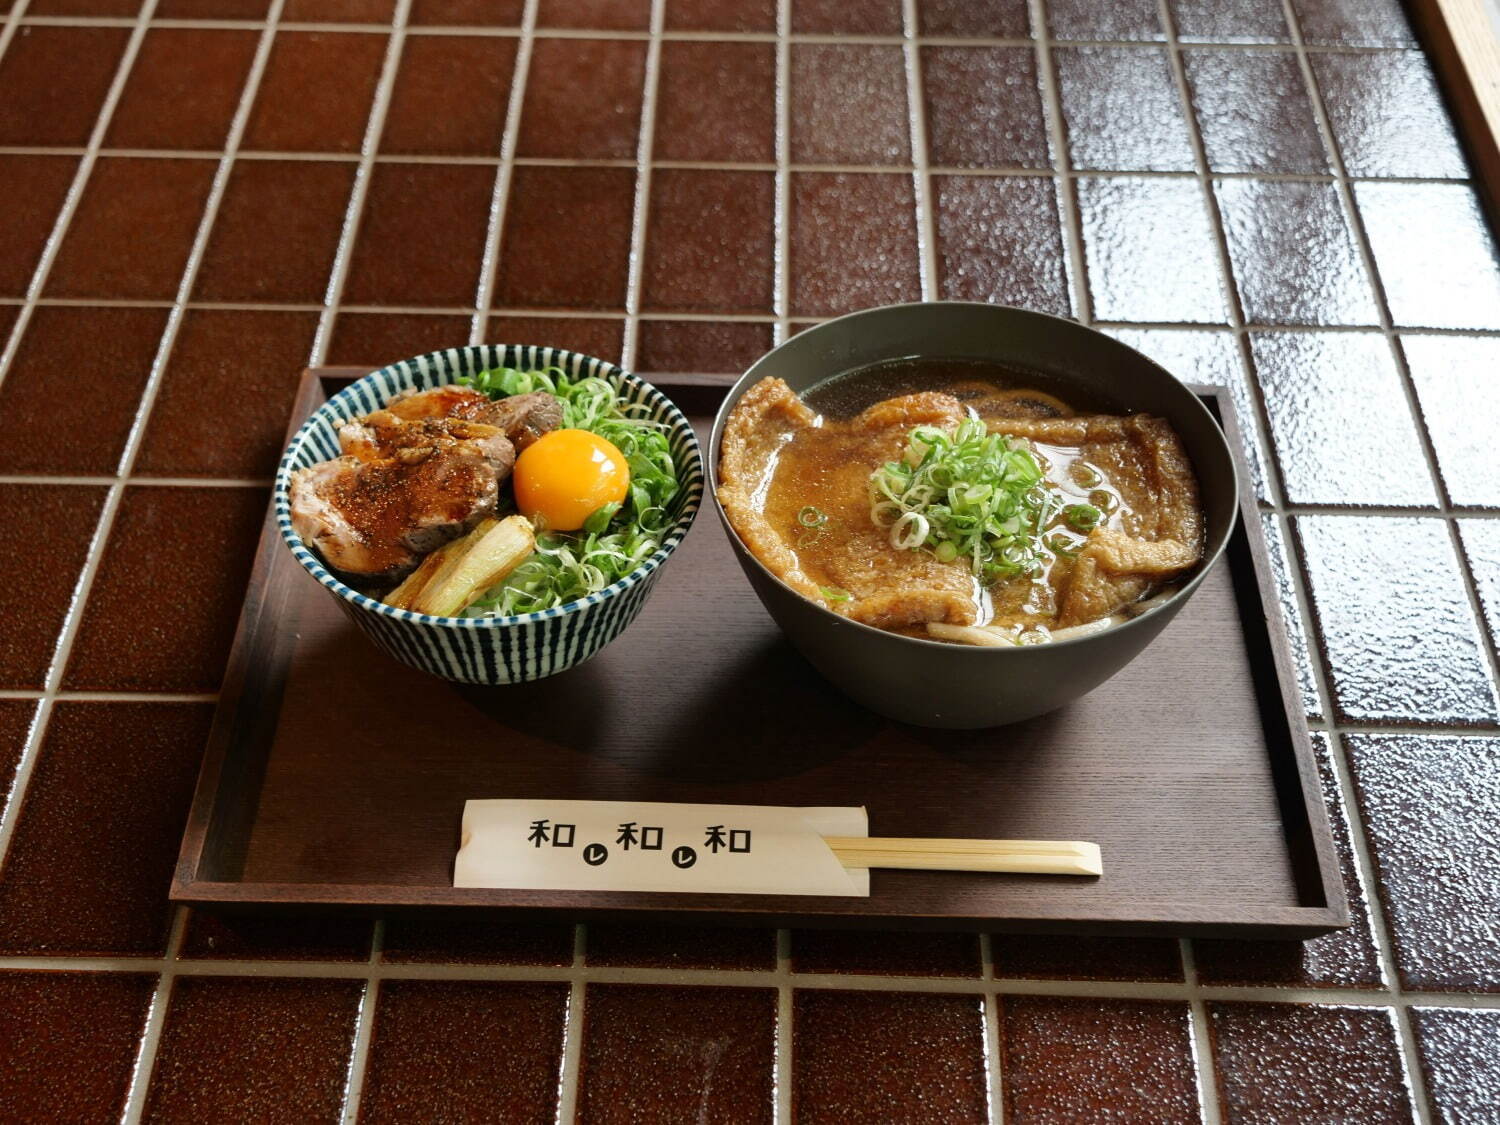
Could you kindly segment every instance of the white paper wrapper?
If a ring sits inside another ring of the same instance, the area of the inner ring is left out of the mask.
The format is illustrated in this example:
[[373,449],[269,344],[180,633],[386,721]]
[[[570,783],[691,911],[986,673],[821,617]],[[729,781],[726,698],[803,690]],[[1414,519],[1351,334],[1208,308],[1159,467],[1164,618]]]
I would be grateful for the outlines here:
[[869,824],[863,807],[789,807],[626,802],[525,800],[466,801],[453,881],[455,887],[801,895],[869,897],[868,869],[846,870],[823,841],[822,836],[867,837]]

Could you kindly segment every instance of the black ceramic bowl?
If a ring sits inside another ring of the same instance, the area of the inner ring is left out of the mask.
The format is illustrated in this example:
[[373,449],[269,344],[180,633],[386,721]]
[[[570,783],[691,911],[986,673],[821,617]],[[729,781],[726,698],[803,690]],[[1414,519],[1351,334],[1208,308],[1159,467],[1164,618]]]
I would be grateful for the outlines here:
[[898,720],[932,727],[979,728],[1022,720],[1054,709],[1083,695],[1114,675],[1147,646],[1185,604],[1223,553],[1238,514],[1238,486],[1234,461],[1220,427],[1197,397],[1166,370],[1120,342],[1070,321],[1019,309],[972,303],[943,302],[888,306],[852,314],[805,331],[764,356],[731,389],[715,421],[707,457],[712,491],[717,495],[722,434],[728,415],[744,391],[764,377],[779,377],[800,393],[837,374],[883,361],[914,357],[992,360],[1079,389],[1083,398],[1101,398],[1128,412],[1147,412],[1167,419],[1180,435],[1197,473],[1206,527],[1205,558],[1176,594],[1136,617],[1100,632],[1047,644],[1011,647],[978,647],[906,637],[854,622],[802,597],[775,577],[743,546],[720,504],[718,509],[743,568],[763,604],[799,650],[830,681],[863,706]]

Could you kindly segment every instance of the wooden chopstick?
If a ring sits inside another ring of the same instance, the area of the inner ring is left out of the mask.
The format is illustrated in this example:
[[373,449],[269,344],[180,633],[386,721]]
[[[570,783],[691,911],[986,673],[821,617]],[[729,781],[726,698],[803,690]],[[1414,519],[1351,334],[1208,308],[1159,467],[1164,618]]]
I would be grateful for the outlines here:
[[822,838],[846,868],[888,868],[1102,876],[1102,857],[1098,844],[1078,841],[833,837]]

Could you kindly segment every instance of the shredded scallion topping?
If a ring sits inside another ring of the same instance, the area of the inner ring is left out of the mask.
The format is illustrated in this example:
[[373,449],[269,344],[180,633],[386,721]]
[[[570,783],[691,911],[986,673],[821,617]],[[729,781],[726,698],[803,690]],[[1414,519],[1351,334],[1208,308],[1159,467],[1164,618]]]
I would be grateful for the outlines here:
[[898,549],[927,549],[944,562],[966,556],[975,575],[987,585],[1002,579],[1038,573],[1043,564],[1041,534],[1062,510],[1062,501],[1046,483],[1037,457],[1026,443],[988,432],[984,421],[972,418],[962,421],[951,435],[938,427],[920,426],[911,431],[902,460],[887,463],[873,473],[869,483],[870,515],[876,525],[889,530],[891,544]]
[[509,616],[554,608],[604,589],[639,567],[655,553],[674,521],[669,507],[680,486],[664,427],[651,419],[648,405],[622,402],[612,385],[597,377],[575,379],[556,366],[530,371],[499,367],[461,380],[496,399],[539,390],[555,395],[563,403],[563,427],[590,430],[618,447],[630,469],[630,488],[625,500],[596,510],[578,532],[545,532],[538,535],[535,552],[501,583],[463,611],[466,616]]

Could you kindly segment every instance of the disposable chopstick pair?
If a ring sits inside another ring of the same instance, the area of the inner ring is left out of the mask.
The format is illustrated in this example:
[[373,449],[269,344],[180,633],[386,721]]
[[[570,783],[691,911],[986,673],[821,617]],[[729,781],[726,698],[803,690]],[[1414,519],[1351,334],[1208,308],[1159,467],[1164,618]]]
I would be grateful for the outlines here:
[[1102,876],[1102,859],[1099,845],[1090,842],[1033,840],[847,837],[822,837],[845,868],[888,868]]

